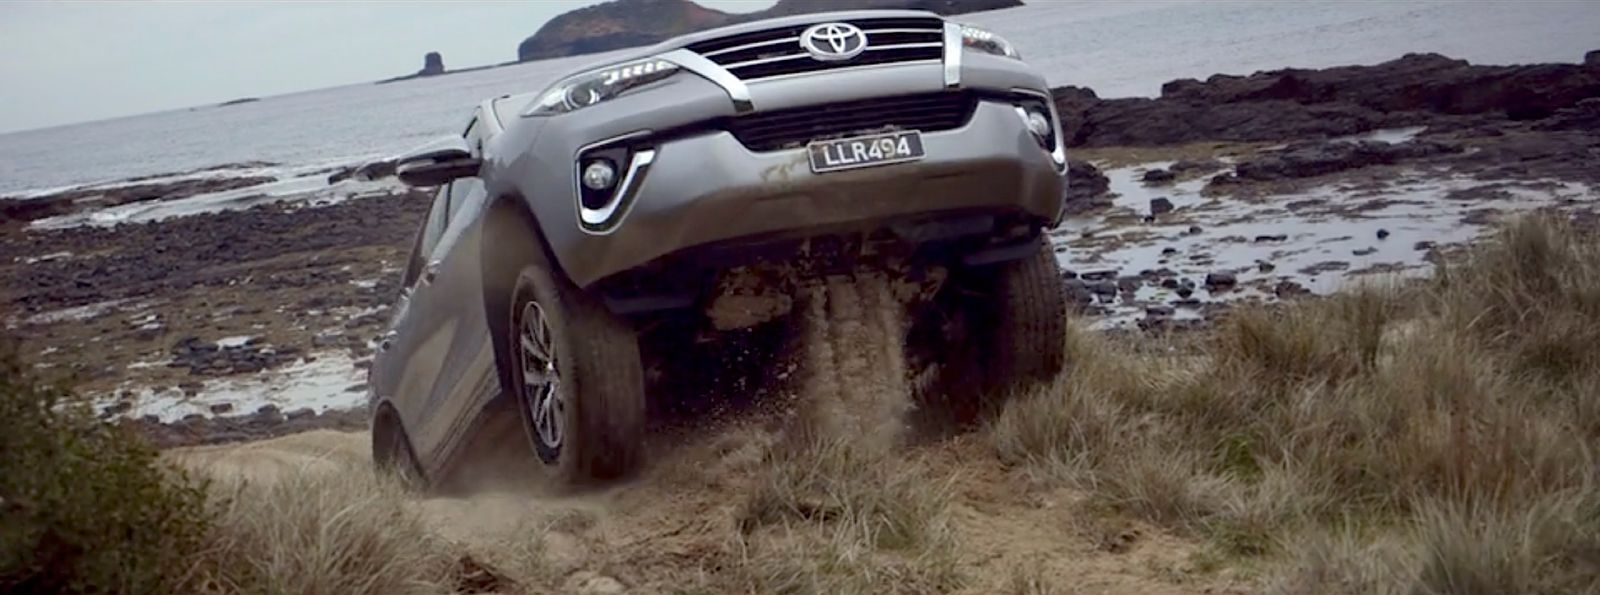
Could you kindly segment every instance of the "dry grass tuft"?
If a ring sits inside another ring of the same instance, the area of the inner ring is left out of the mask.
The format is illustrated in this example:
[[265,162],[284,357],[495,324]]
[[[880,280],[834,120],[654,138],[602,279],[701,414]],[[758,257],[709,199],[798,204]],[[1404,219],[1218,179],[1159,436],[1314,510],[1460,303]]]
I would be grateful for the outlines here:
[[266,485],[240,483],[219,490],[225,499],[208,556],[216,573],[213,587],[228,592],[326,593],[432,593],[452,591],[452,569],[457,560],[456,549],[432,536],[407,503],[403,488],[365,471],[338,473],[310,473],[287,476]]
[[1042,565],[1035,563],[1028,566],[1015,568],[1007,586],[1007,592],[1013,595],[1057,595],[1066,592],[1056,588],[1047,578],[1042,571]]
[[[1527,592],[1593,588],[1600,568],[1592,523],[1600,476],[1591,448],[1600,432],[1600,238],[1579,235],[1559,222],[1534,218],[1517,223],[1427,285],[1362,288],[1323,300],[1239,312],[1223,323],[1197,355],[1180,356],[1136,354],[1110,340],[1085,334],[1071,338],[1073,367],[1053,389],[1017,400],[989,429],[999,457],[1052,480],[1088,489],[1100,505],[1211,539],[1217,550],[1239,558],[1296,560],[1285,585],[1326,575],[1336,591]],[[1379,551],[1408,565],[1398,571],[1371,558]]]
[[1415,592],[1434,594],[1559,593],[1591,593],[1600,591],[1600,500],[1592,489],[1552,494],[1510,509],[1458,503],[1439,503],[1424,510],[1420,516],[1421,571]]
[[736,553],[728,571],[715,579],[714,590],[773,593],[876,593],[892,585],[895,593],[947,592],[962,586],[952,528],[948,518],[949,491],[917,464],[876,448],[863,447],[848,440],[818,439],[799,446],[774,448],[764,466],[764,476],[747,502],[739,521],[740,534],[731,548]]

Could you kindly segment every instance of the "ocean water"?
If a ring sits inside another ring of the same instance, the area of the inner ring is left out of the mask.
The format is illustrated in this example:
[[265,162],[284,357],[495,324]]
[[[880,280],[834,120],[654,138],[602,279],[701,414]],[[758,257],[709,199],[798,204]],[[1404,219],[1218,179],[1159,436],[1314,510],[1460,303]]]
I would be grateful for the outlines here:
[[[1156,95],[1165,80],[1222,73],[1245,74],[1261,69],[1377,63],[1410,52],[1431,51],[1482,63],[1578,62],[1586,51],[1600,48],[1600,1],[1477,2],[1208,2],[1144,1],[1123,3],[1037,0],[1025,7],[959,16],[963,21],[991,28],[1015,42],[1029,62],[1044,71],[1053,85],[1071,84],[1092,87],[1103,97]],[[492,96],[538,90],[569,69],[607,59],[605,54],[565,58],[383,85],[364,83],[278,96],[233,106],[206,106],[0,135],[0,195],[19,196],[51,189],[251,161],[280,163],[285,176],[396,153],[459,128],[476,102]]]

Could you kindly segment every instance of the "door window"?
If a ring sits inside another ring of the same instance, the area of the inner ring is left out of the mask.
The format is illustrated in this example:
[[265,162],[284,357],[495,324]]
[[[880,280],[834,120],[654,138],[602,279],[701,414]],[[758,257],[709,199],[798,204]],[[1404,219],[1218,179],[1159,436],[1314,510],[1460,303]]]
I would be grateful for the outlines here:
[[449,209],[450,211],[449,220],[454,221],[464,205],[468,203],[472,194],[481,192],[483,184],[478,178],[461,178],[451,182],[450,189]]
[[448,224],[450,210],[451,185],[445,185],[438,190],[423,227],[419,234],[408,264],[403,286],[408,288],[413,287],[428,259],[433,252]]
[[463,135],[469,148],[474,156],[482,156],[483,137],[484,127],[480,117],[475,116],[470,122]]

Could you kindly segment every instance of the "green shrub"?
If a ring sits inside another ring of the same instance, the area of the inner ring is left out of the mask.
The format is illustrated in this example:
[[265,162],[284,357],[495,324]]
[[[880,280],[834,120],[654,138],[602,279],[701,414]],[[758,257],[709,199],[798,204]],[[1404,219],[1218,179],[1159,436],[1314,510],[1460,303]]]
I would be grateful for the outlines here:
[[96,419],[88,405],[62,390],[40,384],[7,348],[0,356],[0,592],[154,593],[192,591],[199,572],[199,554],[209,523],[204,485],[189,481],[184,475],[161,464],[157,452],[129,430]]

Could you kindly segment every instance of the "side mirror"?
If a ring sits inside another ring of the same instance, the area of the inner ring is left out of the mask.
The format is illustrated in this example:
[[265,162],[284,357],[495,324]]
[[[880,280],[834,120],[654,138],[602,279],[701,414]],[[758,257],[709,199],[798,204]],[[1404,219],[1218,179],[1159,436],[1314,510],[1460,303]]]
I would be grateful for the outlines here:
[[410,151],[397,158],[395,172],[398,178],[407,185],[417,187],[428,187],[441,186],[459,178],[477,176],[481,165],[481,160],[472,156],[464,138],[451,136]]

